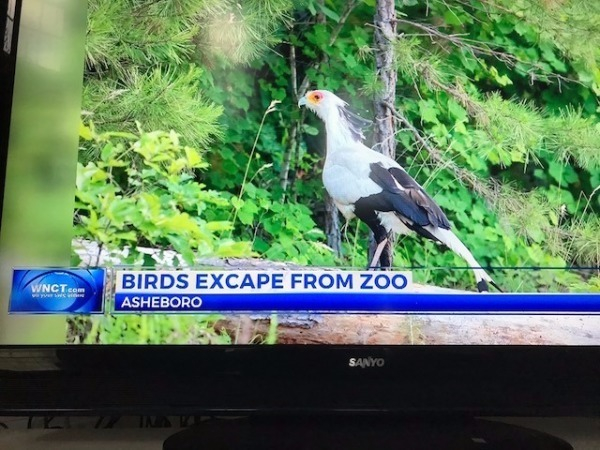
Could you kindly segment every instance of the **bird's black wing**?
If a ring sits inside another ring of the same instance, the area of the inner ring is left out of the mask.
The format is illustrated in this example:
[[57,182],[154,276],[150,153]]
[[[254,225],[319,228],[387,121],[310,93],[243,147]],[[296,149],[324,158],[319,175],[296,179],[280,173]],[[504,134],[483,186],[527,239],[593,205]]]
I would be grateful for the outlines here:
[[416,181],[405,171],[399,167],[385,168],[379,163],[372,163],[370,166],[370,178],[382,188],[382,193],[385,198],[385,202],[400,214],[421,227],[431,225],[446,229],[450,229],[450,224],[447,218],[441,209]]

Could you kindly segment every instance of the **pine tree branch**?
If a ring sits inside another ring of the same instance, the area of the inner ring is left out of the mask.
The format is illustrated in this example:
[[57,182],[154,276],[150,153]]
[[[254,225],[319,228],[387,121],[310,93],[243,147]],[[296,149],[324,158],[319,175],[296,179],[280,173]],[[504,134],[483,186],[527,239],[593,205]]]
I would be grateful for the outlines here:
[[474,56],[479,55],[494,56],[499,60],[508,64],[514,64],[517,60],[516,56],[503,52],[494,50],[487,45],[478,45],[467,42],[467,40],[456,34],[447,34],[440,31],[437,27],[423,23],[402,19],[396,19],[396,23],[402,23],[422,30],[431,38],[436,37],[449,42],[459,48],[465,48],[471,52]]
[[474,41],[460,36],[456,34],[448,34],[441,31],[437,27],[427,24],[404,19],[396,19],[396,23],[401,23],[421,30],[436,43],[435,38],[449,42],[456,47],[462,49],[469,51],[474,58],[478,59],[482,56],[490,56],[505,64],[508,68],[513,68],[518,64],[530,67],[528,73],[533,83],[541,77],[545,77],[549,82],[552,78],[559,83],[563,82],[572,83],[583,85],[579,80],[561,75],[553,72],[546,72],[539,63],[526,61],[512,54],[506,52],[493,49],[486,43]]

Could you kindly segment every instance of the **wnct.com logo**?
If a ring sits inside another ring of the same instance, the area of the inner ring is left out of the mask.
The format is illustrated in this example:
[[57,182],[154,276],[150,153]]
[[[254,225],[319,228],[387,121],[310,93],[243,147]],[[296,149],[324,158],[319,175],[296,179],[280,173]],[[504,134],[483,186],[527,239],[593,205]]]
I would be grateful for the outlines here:
[[30,285],[32,297],[36,298],[40,297],[61,298],[66,298],[70,297],[75,298],[80,298],[85,297],[87,291],[86,287],[72,287],[68,284],[64,283],[63,284],[53,283],[48,284],[39,283]]
[[103,291],[105,275],[104,269],[14,269],[9,312],[14,313],[79,313],[103,313]]

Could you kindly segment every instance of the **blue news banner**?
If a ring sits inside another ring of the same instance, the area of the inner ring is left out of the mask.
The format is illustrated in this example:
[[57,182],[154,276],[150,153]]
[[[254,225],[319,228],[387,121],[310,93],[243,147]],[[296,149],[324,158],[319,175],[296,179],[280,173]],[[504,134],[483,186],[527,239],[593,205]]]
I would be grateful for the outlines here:
[[[589,314],[600,313],[600,293],[470,293],[451,291],[440,293],[428,293],[414,286],[411,272],[379,271],[263,271],[135,270],[41,268],[37,269],[14,269],[9,313],[36,314],[101,314],[106,312],[118,314],[157,313],[297,312],[348,313],[420,313]],[[106,274],[110,270],[114,289],[106,292]]]
[[305,311],[329,313],[343,312],[350,313],[531,313],[580,314],[600,313],[600,294],[572,293],[465,293],[461,292],[429,293],[414,289],[411,272],[379,271],[190,271],[185,270],[171,271],[119,270],[115,272],[114,313],[186,313],[209,312],[286,312]]

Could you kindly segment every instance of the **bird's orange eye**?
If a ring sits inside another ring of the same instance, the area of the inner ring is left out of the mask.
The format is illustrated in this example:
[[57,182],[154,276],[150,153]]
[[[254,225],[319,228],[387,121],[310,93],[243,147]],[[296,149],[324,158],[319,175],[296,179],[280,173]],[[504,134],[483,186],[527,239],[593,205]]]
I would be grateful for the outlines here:
[[312,98],[313,102],[317,103],[321,101],[323,98],[324,97],[322,93],[320,92],[314,92],[312,96]]

